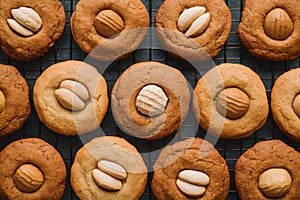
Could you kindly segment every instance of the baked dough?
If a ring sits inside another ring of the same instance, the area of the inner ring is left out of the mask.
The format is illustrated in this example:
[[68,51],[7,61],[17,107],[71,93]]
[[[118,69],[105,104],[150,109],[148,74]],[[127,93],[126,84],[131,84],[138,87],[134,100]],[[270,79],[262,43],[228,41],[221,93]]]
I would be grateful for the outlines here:
[[[127,56],[138,47],[145,37],[147,33],[150,22],[148,12],[143,3],[139,0],[81,0],[77,3],[76,9],[72,15],[70,24],[73,37],[80,48],[94,58],[105,61],[109,61],[123,58]],[[121,33],[111,38],[106,38],[97,33],[96,29],[94,27],[94,21],[99,12],[103,10],[114,10],[124,21],[125,26]]]
[[[81,200],[99,199],[114,200],[118,199],[119,200],[138,200],[142,194],[146,186],[147,180],[147,169],[141,156],[134,146],[130,144],[124,139],[113,136],[105,136],[103,137],[95,138],[80,149],[78,151],[71,169],[71,184],[74,191]],[[127,177],[122,186],[121,190],[115,191],[111,191],[103,189],[97,185],[92,176],[92,170],[97,168],[97,163],[101,160],[108,160],[112,162],[115,162],[124,167],[127,173]]]
[[260,190],[258,186],[258,179],[261,173],[271,168],[282,168],[287,170],[290,174],[292,178],[292,185],[289,192],[281,198],[275,198],[283,200],[298,199],[300,195],[300,173],[299,169],[300,161],[300,154],[295,150],[279,140],[270,140],[256,143],[253,147],[246,151],[237,161],[235,165],[234,171],[236,186],[237,191],[241,200],[249,200],[258,199],[265,200],[271,198],[266,198]]
[[230,177],[228,168],[226,162],[215,148],[208,142],[199,138],[191,138],[184,141],[181,141],[169,146],[165,147],[161,152],[153,167],[154,171],[151,187],[154,194],[158,200],[177,199],[183,200],[190,199],[181,192],[176,185],[177,176],[180,171],[188,169],[195,170],[203,172],[209,176],[210,182],[208,186],[206,186],[206,191],[202,197],[192,199],[212,199],[225,200],[228,194],[230,185]]
[[[83,134],[94,130],[99,127],[107,111],[108,107],[107,85],[105,80],[94,67],[86,63],[79,61],[65,61],[51,66],[45,70],[42,74],[36,81],[33,92],[33,97],[34,103],[39,119],[50,129],[57,133],[70,136],[72,135]],[[84,109],[80,111],[72,111],[64,108],[57,100],[55,96],[55,92],[59,87],[63,80],[73,80],[83,84],[87,89],[89,93],[89,100],[87,101]]]
[[31,112],[30,104],[29,99],[29,91],[28,86],[26,81],[15,67],[8,65],[4,65],[0,64],[0,90],[4,94],[6,101],[4,109],[0,113],[0,137],[6,136],[20,129],[23,125],[29,116]]
[[[278,61],[296,59],[300,54],[300,42],[299,38],[300,34],[300,11],[299,13],[300,2],[296,0],[283,1],[273,0],[266,1],[264,0],[245,0],[242,15],[241,21],[237,29],[237,33],[244,47],[252,54],[259,58],[274,61]],[[283,40],[275,40],[271,38],[265,33],[263,25],[266,16],[273,8],[282,8],[287,12],[294,24],[294,29],[291,35],[287,39]]]
[[[36,138],[29,138],[27,139],[22,139],[11,143],[3,149],[0,153],[0,165],[2,166],[0,169],[0,195],[1,199],[5,200],[12,199],[16,200],[33,199],[60,200],[64,192],[66,181],[66,168],[63,160],[59,153],[51,145],[40,139]],[[18,167],[24,164],[32,164],[36,166],[43,173],[44,177],[44,182],[42,186],[35,192],[30,193],[22,192],[17,188],[14,182],[13,177]]]
[[[190,95],[190,90],[187,84],[185,77],[176,69],[157,62],[142,62],[133,65],[123,72],[116,82],[113,88],[111,97],[112,105],[112,113],[119,127],[128,133],[136,137],[151,140],[159,139],[167,136],[178,130],[181,124],[187,115],[189,107]],[[137,109],[135,104],[137,95],[143,87],[150,84],[154,84],[162,88],[169,100],[167,104],[166,111],[162,114],[155,117],[149,117],[140,113]]]
[[[193,109],[197,120],[199,120],[200,126],[210,134],[213,134],[214,136],[226,139],[241,138],[247,137],[263,126],[267,119],[269,108],[265,88],[259,76],[248,67],[238,64],[225,63],[217,66],[206,73],[198,82],[194,90]],[[244,92],[249,98],[249,107],[246,113],[241,117],[237,119],[232,119],[222,116],[216,109],[216,98],[221,91],[228,88],[237,88]]]
[[271,106],[273,117],[276,123],[283,132],[290,137],[295,140],[300,141],[300,118],[295,112],[293,108],[293,103],[295,98],[300,92],[300,69],[294,69],[285,73],[278,78],[274,84],[271,94]]
[[[207,60],[217,55],[221,49],[230,34],[231,26],[231,14],[227,6],[223,0],[176,0],[178,1],[170,0],[166,0],[159,9],[156,15],[156,20],[155,22],[157,35],[162,44],[164,49],[171,53],[176,55],[189,61],[198,61]],[[187,38],[183,33],[178,30],[177,23],[179,17],[183,10],[195,6],[201,6],[206,8],[207,12],[209,12],[211,16],[211,20],[208,27],[204,33],[197,37]]]
[[[56,0],[46,0],[48,1],[40,0],[31,1],[25,0],[1,0],[0,5],[0,22],[1,26],[0,33],[0,46],[3,52],[7,55],[16,60],[23,61],[31,61],[47,53],[49,49],[53,46],[55,42],[62,34],[64,30],[66,18],[63,5],[60,1]],[[7,20],[12,18],[11,14],[11,10],[20,7],[29,7],[35,10],[39,15],[42,19],[42,27],[37,33],[32,36],[28,37],[24,37],[17,34],[12,30],[8,24]]]

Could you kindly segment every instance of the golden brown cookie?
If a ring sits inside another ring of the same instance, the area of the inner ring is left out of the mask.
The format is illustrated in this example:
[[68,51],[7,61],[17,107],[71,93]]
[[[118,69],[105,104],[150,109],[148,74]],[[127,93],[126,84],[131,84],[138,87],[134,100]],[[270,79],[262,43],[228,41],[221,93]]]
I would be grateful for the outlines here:
[[300,196],[300,172],[299,168],[300,162],[300,154],[295,150],[279,140],[270,140],[257,143],[243,154],[237,161],[235,165],[235,180],[238,193],[241,200],[247,200],[258,199],[262,200],[269,199],[278,199],[283,200],[298,199]]
[[134,200],[138,200],[145,188],[147,180],[147,169],[141,156],[134,146],[130,144],[124,139],[113,136],[106,136],[102,137],[96,138],[83,146],[77,153],[71,169],[71,184],[74,191],[81,200],[93,199],[122,200],[126,200],[130,199]]
[[157,35],[165,49],[170,52],[188,60],[197,61],[206,60],[217,55],[224,44],[230,33],[231,27],[231,13],[223,0],[180,0],[176,1],[172,0],[166,0],[159,9],[156,15],[156,29]]
[[94,67],[86,63],[79,61],[65,61],[51,66],[45,70],[42,74],[36,81],[33,92],[33,97],[34,103],[39,119],[50,129],[57,133],[70,136],[72,135],[83,134],[94,130],[99,127],[107,111],[108,107],[107,85],[105,80]]
[[27,119],[31,111],[29,100],[29,91],[28,86],[26,81],[15,67],[8,65],[4,65],[0,64],[0,137],[6,136],[20,129],[23,125]]
[[196,119],[198,119],[201,127],[209,133],[221,138],[230,139],[247,137],[263,126],[267,119],[269,107],[265,88],[259,76],[248,67],[238,64],[225,63],[215,67],[206,73],[198,82],[194,90],[193,108]]
[[300,89],[300,80],[299,82],[300,74],[300,69],[294,69],[287,72],[280,76],[276,81],[272,89],[271,98],[271,106],[273,117],[276,123],[283,132],[290,137],[295,140],[300,141],[300,95],[299,97]]
[[112,105],[112,112],[119,127],[125,131],[125,132],[137,137],[150,140],[160,139],[177,131],[188,113],[190,97],[190,91],[186,80],[179,70],[157,62],[142,62],[133,65],[123,72],[116,82],[113,88],[111,97]]
[[241,21],[237,29],[237,33],[244,47],[252,54],[262,59],[276,61],[296,59],[300,54],[300,40],[299,42],[300,30],[299,28],[300,24],[300,14],[299,12],[300,2],[296,0],[285,1],[269,0],[271,1],[257,0],[245,0]]
[[139,0],[124,0],[120,1],[114,0],[80,0],[77,5],[75,10],[71,18],[71,29],[73,37],[82,50],[97,59],[107,61],[123,58],[136,49],[143,40],[147,33],[150,22],[148,12],[143,3]]
[[54,44],[57,39],[62,35],[65,25],[66,18],[63,6],[59,0],[46,0],[48,1],[40,0],[31,1],[21,0],[4,0],[0,2],[1,11],[0,9],[0,23],[2,28],[0,30],[0,46],[4,53],[14,59],[22,61],[31,61],[45,54]]
[[13,142],[4,148],[0,153],[0,165],[2,166],[0,169],[0,197],[5,200],[12,199],[16,200],[33,199],[57,200],[61,199],[64,192],[66,179],[66,168],[63,160],[59,153],[52,146],[41,139],[33,138],[23,139]]
[[228,168],[226,162],[215,148],[208,142],[199,138],[191,138],[184,141],[181,141],[169,146],[165,147],[161,152],[153,167],[154,171],[151,187],[154,194],[158,200],[174,199],[178,199],[182,200],[187,199],[200,199],[211,200],[216,199],[220,200],[224,199],[225,200],[228,194],[230,185],[230,177]]

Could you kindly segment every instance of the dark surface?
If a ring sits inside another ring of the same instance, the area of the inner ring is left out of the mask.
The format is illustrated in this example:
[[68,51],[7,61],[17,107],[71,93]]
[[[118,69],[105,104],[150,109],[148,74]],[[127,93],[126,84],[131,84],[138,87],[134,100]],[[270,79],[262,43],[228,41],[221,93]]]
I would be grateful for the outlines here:
[[[56,147],[64,159],[67,167],[68,177],[66,190],[63,199],[67,200],[72,199],[78,199],[72,191],[69,180],[70,168],[74,159],[77,150],[87,141],[100,135],[98,131],[84,135],[83,137],[69,137],[57,135],[49,130],[39,121],[33,106],[32,95],[32,91],[35,81],[45,68],[55,63],[73,59],[76,60],[84,60],[86,56],[79,48],[74,41],[70,33],[69,20],[70,16],[76,5],[77,1],[62,1],[67,15],[67,22],[63,36],[58,41],[50,50],[46,55],[30,63],[23,63],[10,59],[0,51],[0,62],[4,64],[10,64],[17,67],[28,82],[30,89],[30,93],[32,112],[28,120],[21,130],[9,136],[0,139],[0,149],[2,149],[11,142],[22,138],[35,137],[41,138]],[[242,46],[235,32],[241,16],[242,1],[230,0],[226,1],[231,11],[232,15],[232,31],[223,49],[214,60],[216,65],[226,62],[235,63],[240,63],[250,67],[259,74],[265,85],[269,100],[272,86],[277,77],[289,69],[299,67],[299,59],[285,62],[269,62],[257,59],[249,54]],[[115,81],[124,69],[135,63],[143,61],[158,61],[180,69],[190,83],[193,88],[197,81],[201,76],[193,66],[186,62],[178,60],[167,54],[159,48],[151,30],[149,39],[146,40],[140,49],[135,52],[129,57],[120,61],[116,61],[110,64],[104,75],[107,81],[110,93]],[[286,137],[279,129],[274,122],[270,113],[266,124],[258,131],[248,138],[236,140],[219,140],[215,146],[226,160],[230,170],[231,180],[230,192],[227,199],[231,200],[238,199],[235,188],[233,168],[238,157],[249,148],[259,141],[275,138],[280,139],[300,151],[300,144]],[[193,117],[191,114],[179,133],[163,140],[151,142],[135,139],[123,133],[117,126],[113,118],[110,108],[101,126],[105,134],[110,135],[118,135],[125,138],[130,142],[135,145],[142,154],[149,170],[155,161],[161,148],[171,140],[184,140],[185,138],[195,136],[196,132],[198,137],[205,137],[205,132],[193,124]],[[151,19],[151,26],[154,26],[155,15],[159,7],[163,0],[143,0],[149,12]],[[156,199],[152,193],[150,187],[152,172],[150,172],[147,186],[141,200]],[[98,66],[104,66],[108,63],[97,63]]]

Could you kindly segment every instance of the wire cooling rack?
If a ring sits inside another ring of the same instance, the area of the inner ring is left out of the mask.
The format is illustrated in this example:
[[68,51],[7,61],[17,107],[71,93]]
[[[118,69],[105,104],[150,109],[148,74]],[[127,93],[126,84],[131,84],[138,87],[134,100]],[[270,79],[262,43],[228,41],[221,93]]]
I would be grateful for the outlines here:
[[[81,51],[73,39],[70,30],[70,17],[77,4],[77,0],[62,0],[66,12],[67,22],[63,35],[49,51],[47,54],[32,62],[25,63],[16,61],[9,58],[0,51],[0,62],[3,64],[8,64],[16,66],[28,82],[30,89],[30,100],[32,109],[32,113],[24,126],[17,132],[9,136],[0,139],[0,151],[11,142],[22,138],[35,137],[41,138],[56,147],[62,156],[67,167],[68,176],[66,189],[63,198],[65,200],[73,200],[78,199],[71,187],[69,179],[71,165],[78,149],[83,146],[82,140],[87,141],[98,136],[97,131],[84,135],[81,139],[78,137],[67,137],[56,134],[45,127],[39,120],[33,105],[32,96],[32,91],[35,81],[46,68],[53,64],[68,60],[84,60],[87,55]],[[241,12],[243,4],[243,0],[225,0],[230,9],[232,16],[232,29],[229,37],[222,50],[214,60],[216,65],[227,62],[232,63],[241,63],[253,69],[262,79],[267,90],[267,94],[269,101],[271,89],[277,77],[289,69],[299,67],[299,59],[283,62],[269,62],[257,59],[248,53],[242,46],[235,32],[241,17]],[[232,200],[239,199],[235,189],[234,176],[234,165],[237,159],[240,155],[259,141],[275,138],[283,141],[300,151],[300,144],[286,137],[279,129],[273,120],[270,112],[267,123],[258,131],[248,138],[235,140],[219,140],[215,146],[226,160],[230,171],[231,180],[230,191],[227,199]],[[150,48],[140,48],[127,58],[122,60],[111,63],[103,75],[107,81],[110,94],[115,81],[122,72],[131,65],[138,62],[147,61],[157,61],[180,69],[193,88],[201,76],[193,66],[186,62],[178,60],[167,54],[162,50],[150,44]],[[113,118],[110,106],[109,110],[101,126],[106,135],[115,135],[126,138],[130,142],[136,146],[140,152],[155,149],[159,149],[153,153],[142,154],[146,164],[150,170],[159,153],[160,148],[168,144],[169,138],[156,142],[145,141],[133,138],[123,133],[117,126]],[[154,27],[155,17],[157,10],[164,0],[142,0],[148,10],[151,20],[151,26]],[[149,171],[148,182],[145,191],[140,200],[154,200],[156,199],[151,190],[151,180],[153,173]],[[202,129],[194,126],[196,136],[201,138],[205,137],[205,133]],[[176,135],[181,140],[195,135],[188,134]],[[191,124],[185,124],[182,128],[182,133],[186,130],[191,130]],[[144,42],[153,43],[150,35],[150,39]],[[187,118],[193,117],[190,113]]]

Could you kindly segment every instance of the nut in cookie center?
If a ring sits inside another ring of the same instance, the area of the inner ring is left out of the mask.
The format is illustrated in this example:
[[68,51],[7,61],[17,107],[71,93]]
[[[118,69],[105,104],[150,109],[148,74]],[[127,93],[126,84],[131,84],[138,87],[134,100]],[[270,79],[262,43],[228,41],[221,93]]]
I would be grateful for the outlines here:
[[165,113],[166,107],[167,107],[168,99],[167,95],[165,93],[162,88],[156,85],[151,84],[143,87],[137,95],[135,104],[138,111],[141,113],[150,117],[154,117],[162,114]]
[[7,19],[8,24],[13,31],[22,36],[28,37],[33,35],[35,34],[41,29],[42,25],[42,20],[38,13],[33,9],[28,7],[20,7],[16,9],[12,9],[11,12],[13,19]]
[[233,119],[237,119],[242,117],[248,111],[250,103],[250,100],[247,94],[240,89],[236,87],[231,87],[233,88],[227,88],[221,91],[217,96],[215,104],[216,110],[222,115],[227,117],[228,118]]
[[186,195],[192,197],[201,197],[206,191],[206,186],[209,185],[210,180],[208,175],[200,171],[192,170],[182,170],[178,175],[176,180],[176,184],[180,191]]
[[20,191],[28,193],[31,193],[36,191],[43,185],[44,181],[44,176],[40,169],[35,166],[36,165],[30,164],[23,164],[18,168],[13,176],[13,180],[16,186]]
[[206,7],[196,6],[184,10],[180,15],[177,22],[178,30],[185,34],[188,37],[196,37],[201,35],[208,28],[210,21],[210,13],[206,11]]
[[279,40],[279,41],[287,39],[292,33],[294,29],[294,25],[292,20],[288,13],[283,9],[281,8],[275,8],[268,13],[265,18],[264,21],[263,27],[266,34],[266,35],[275,40]]
[[293,102],[292,106],[295,113],[296,113],[299,118],[300,116],[300,94],[297,94],[293,101]]
[[60,105],[66,109],[74,111],[80,111],[84,109],[86,105],[86,103],[90,98],[89,92],[85,85],[77,81],[69,80],[65,80],[60,83],[60,84],[59,88],[55,90],[55,96]]
[[122,181],[126,180],[127,174],[127,173],[125,169],[120,165],[118,163],[106,160],[102,160],[98,162],[97,167],[92,171],[92,175],[95,182],[99,187],[112,191],[117,191],[121,189],[123,185]]
[[282,168],[272,168],[265,171],[259,176],[258,185],[259,188],[264,195],[270,198],[278,198],[282,197],[287,194],[290,190],[292,184],[292,180],[291,176],[288,171]]
[[6,98],[3,92],[0,90],[0,113],[4,110],[6,103]]
[[124,28],[125,27],[124,22],[120,15],[115,12],[116,11],[110,10],[103,10],[99,12],[94,21],[94,27],[99,35],[103,36],[104,37],[109,38],[120,33]]

